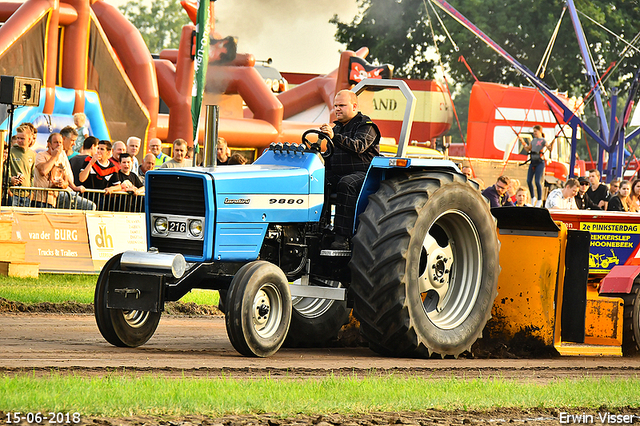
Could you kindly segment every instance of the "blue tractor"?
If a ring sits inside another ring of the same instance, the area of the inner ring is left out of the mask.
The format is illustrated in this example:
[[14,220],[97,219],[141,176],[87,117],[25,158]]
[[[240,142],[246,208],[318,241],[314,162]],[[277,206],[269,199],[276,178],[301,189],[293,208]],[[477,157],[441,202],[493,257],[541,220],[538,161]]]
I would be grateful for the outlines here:
[[301,144],[274,144],[251,165],[158,170],[149,172],[146,178],[146,216],[148,252],[125,252],[110,258],[98,278],[95,294],[95,315],[100,332],[107,341],[116,346],[135,347],[143,344],[154,334],[166,301],[177,301],[193,288],[218,290],[230,342],[244,356],[272,356],[281,346],[321,343],[336,336],[351,310],[360,323],[360,332],[373,350],[383,355],[427,357],[435,354],[456,356],[470,348],[480,335],[491,313],[499,271],[497,228],[487,203],[473,182],[469,181],[450,160],[424,159],[404,156],[416,99],[403,81],[397,80],[366,80],[354,88],[356,94],[368,87],[400,89],[408,100],[397,156],[374,158],[359,198],[351,251],[327,249],[332,238],[331,195],[325,192],[324,156],[331,155],[331,140],[326,141],[327,150],[322,152],[321,135],[311,143],[306,131]]

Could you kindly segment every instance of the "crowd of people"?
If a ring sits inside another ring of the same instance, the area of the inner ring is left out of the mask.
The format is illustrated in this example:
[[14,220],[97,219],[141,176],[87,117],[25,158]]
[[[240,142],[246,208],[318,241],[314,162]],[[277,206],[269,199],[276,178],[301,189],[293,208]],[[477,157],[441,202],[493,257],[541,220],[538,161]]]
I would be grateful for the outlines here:
[[[107,196],[117,192],[139,197],[144,196],[144,182],[146,173],[155,168],[169,168],[188,167],[193,164],[193,150],[183,138],[173,141],[172,157],[162,151],[162,141],[156,137],[148,141],[148,152],[139,163],[138,156],[142,141],[139,137],[131,136],[126,142],[101,140],[89,134],[84,114],[74,114],[74,126],[67,126],[58,133],[50,133],[46,150],[36,153],[32,148],[36,141],[37,129],[30,123],[22,123],[16,130],[9,143],[5,146],[3,163],[8,160],[8,183],[11,189],[8,197],[3,197],[3,204],[20,207],[75,208],[84,210],[99,209],[110,209]],[[640,212],[640,179],[625,181],[614,180],[608,185],[600,182],[600,172],[590,169],[588,177],[567,180],[563,187],[555,189],[547,195],[544,207],[574,210],[579,209]],[[468,165],[461,168],[462,173],[477,183],[492,207],[505,206],[529,206],[542,207],[543,194],[539,174],[544,171],[544,151],[551,148],[546,146],[541,129],[534,128],[534,139],[529,143],[521,141],[527,151],[536,154],[531,156],[526,187],[521,185],[519,180],[500,175],[493,185],[485,188],[482,179],[473,176],[473,171]],[[350,164],[349,173],[344,173],[338,166],[328,167],[328,180],[345,199],[353,198],[353,188],[358,188],[370,159],[353,159],[351,154],[346,162]],[[319,128],[333,139],[340,139],[343,125],[360,116],[357,107],[357,99],[344,91],[336,95],[336,126],[325,124]],[[232,153],[224,138],[217,138],[217,165],[246,164],[247,158],[238,153]],[[365,127],[356,127],[358,132],[363,128],[372,134],[377,134],[377,127],[364,115]],[[351,221],[351,201],[340,206],[340,215]],[[355,160],[363,164],[362,170],[352,167]],[[357,181],[347,186],[346,181],[357,175]],[[343,232],[345,242],[350,237],[349,233],[339,227]],[[356,141],[369,140],[357,134]],[[336,246],[343,245],[343,239],[338,239]],[[101,197],[89,196],[96,193],[105,195]],[[332,163],[341,164],[335,158]],[[343,132],[353,131],[349,128]]]
[[[589,171],[589,177],[569,178],[562,187],[553,190],[547,195],[544,207],[548,209],[587,210],[622,211],[629,212],[640,212],[640,178],[629,181],[613,180],[608,186],[600,181],[600,173],[595,169]],[[482,194],[489,202],[491,207],[512,206],[536,206],[532,201],[529,189],[521,186],[518,179],[511,179],[506,176],[499,176],[495,184],[482,190]],[[469,173],[465,173],[469,167],[463,167],[462,172],[470,179],[477,180]]]
[[[8,164],[8,183],[10,190],[4,194],[1,204],[20,207],[55,208],[72,208],[84,210],[123,210],[112,203],[115,198],[108,195],[125,193],[131,197],[144,197],[144,182],[146,174],[150,169],[188,167],[193,164],[193,151],[184,139],[177,139],[173,142],[172,157],[162,151],[162,141],[156,137],[148,141],[148,152],[139,162],[138,157],[142,141],[140,137],[130,136],[126,142],[120,141],[99,140],[89,134],[84,113],[74,114],[74,125],[65,127],[58,133],[51,133],[47,140],[46,150],[36,153],[32,148],[36,142],[37,130],[31,123],[21,123],[4,149],[3,167]],[[245,164],[248,160],[239,153],[232,154],[224,138],[218,138],[218,164]],[[140,208],[144,206],[140,199],[135,204]],[[132,203],[128,201],[130,209]]]

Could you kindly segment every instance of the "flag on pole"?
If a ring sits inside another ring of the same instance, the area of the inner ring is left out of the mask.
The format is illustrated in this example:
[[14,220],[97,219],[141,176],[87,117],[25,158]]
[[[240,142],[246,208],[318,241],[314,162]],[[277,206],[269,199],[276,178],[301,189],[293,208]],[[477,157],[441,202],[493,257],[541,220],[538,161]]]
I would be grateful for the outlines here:
[[209,53],[210,25],[209,0],[198,0],[198,6],[196,28],[195,55],[194,60],[194,79],[192,89],[192,108],[191,106],[193,129],[193,136],[194,142],[198,140],[198,125],[206,79]]

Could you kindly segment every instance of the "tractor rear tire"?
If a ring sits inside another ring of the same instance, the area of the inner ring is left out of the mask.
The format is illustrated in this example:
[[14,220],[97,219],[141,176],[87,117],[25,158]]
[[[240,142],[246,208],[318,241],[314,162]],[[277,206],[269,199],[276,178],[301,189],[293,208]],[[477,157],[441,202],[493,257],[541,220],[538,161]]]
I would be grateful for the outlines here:
[[378,191],[369,197],[369,203],[364,213],[359,216],[359,226],[353,241],[353,254],[350,264],[352,275],[351,287],[354,293],[354,315],[360,322],[360,332],[369,343],[372,350],[387,356],[407,356],[430,357],[433,353],[456,356],[469,349],[482,334],[483,329],[491,314],[492,305],[497,293],[497,283],[499,271],[499,245],[495,221],[490,212],[488,204],[478,191],[470,186],[461,174],[445,172],[424,172],[394,176],[382,182]]
[[622,347],[624,355],[634,355],[640,353],[640,283],[639,279],[636,279],[629,294],[622,295],[624,300],[623,327],[623,345]]
[[[288,335],[284,343],[285,347],[321,347],[325,346],[327,342],[337,337],[340,330],[344,324],[348,322],[350,310],[347,306],[347,302],[343,301],[305,297],[296,297],[292,299],[293,307],[291,322]],[[341,286],[335,281],[326,283],[333,286]]]
[[109,270],[120,270],[120,263],[121,253],[111,258],[102,269],[98,278],[94,296],[94,313],[99,330],[105,340],[115,346],[122,347],[137,347],[145,343],[152,337],[156,330],[161,316],[161,312],[154,312],[135,310],[109,309],[106,305],[107,285],[109,278]]
[[292,304],[288,281],[283,271],[274,264],[264,261],[255,261],[241,267],[232,280],[225,302],[225,322],[228,335],[232,344],[236,350],[244,356],[257,357],[267,357],[273,355],[282,345],[287,335],[291,319]]

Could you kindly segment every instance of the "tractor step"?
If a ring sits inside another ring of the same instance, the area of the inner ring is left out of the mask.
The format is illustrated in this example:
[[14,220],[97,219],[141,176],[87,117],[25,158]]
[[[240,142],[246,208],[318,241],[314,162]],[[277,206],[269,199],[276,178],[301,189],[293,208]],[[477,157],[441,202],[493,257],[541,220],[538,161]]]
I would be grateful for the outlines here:
[[342,300],[346,300],[346,289],[342,288],[326,287],[296,284],[294,283],[289,286],[292,297],[307,297],[321,299]]
[[321,256],[332,257],[350,257],[351,255],[351,250],[338,250],[324,249],[326,250],[321,250],[320,254]]

